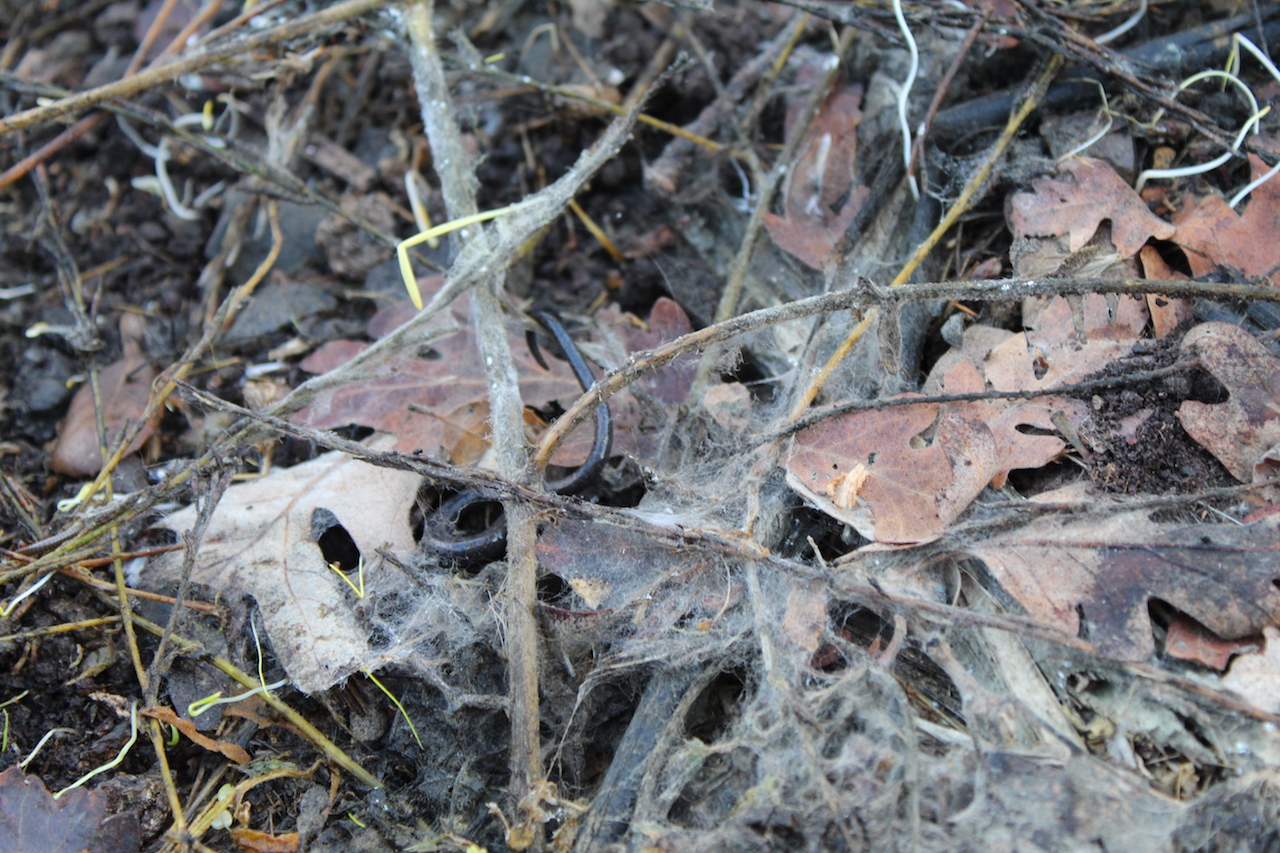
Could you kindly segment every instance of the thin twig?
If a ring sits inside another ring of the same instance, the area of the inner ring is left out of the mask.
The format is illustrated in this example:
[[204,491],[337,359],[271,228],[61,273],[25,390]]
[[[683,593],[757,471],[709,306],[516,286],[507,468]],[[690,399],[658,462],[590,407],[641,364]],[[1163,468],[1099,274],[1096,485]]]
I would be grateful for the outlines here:
[[310,33],[317,29],[339,23],[385,5],[385,0],[346,0],[335,5],[262,31],[253,33],[213,49],[147,69],[133,76],[66,97],[47,105],[39,106],[0,120],[0,135],[41,123],[94,106],[108,99],[126,97],[150,87],[228,59]]

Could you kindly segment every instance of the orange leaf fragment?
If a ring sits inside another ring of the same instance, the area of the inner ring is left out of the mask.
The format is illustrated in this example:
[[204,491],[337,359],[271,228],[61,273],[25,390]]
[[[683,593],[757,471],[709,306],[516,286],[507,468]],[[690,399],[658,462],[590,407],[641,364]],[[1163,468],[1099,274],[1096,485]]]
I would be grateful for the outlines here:
[[1231,640],[1221,638],[1191,618],[1179,613],[1173,617],[1166,632],[1165,653],[1171,657],[1186,660],[1191,660],[1220,671],[1225,670],[1231,658],[1236,655],[1255,653],[1261,650],[1262,644],[1255,638]]
[[217,752],[237,764],[247,764],[252,757],[239,745],[210,738],[199,732],[191,721],[181,717],[171,708],[164,706],[158,706],[142,711],[143,715],[151,717],[176,728],[194,743],[211,752]]
[[299,846],[299,837],[297,832],[293,832],[276,835],[255,830],[241,828],[231,830],[231,836],[241,849],[250,853],[297,853]]

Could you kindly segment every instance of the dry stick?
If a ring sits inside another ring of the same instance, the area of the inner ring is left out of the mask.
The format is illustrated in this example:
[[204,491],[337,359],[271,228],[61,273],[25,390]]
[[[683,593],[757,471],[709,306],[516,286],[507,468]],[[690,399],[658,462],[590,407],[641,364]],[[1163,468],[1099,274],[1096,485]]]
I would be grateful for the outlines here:
[[[724,322],[736,313],[750,260],[766,214],[782,180],[795,165],[795,160],[811,125],[827,95],[843,67],[843,58],[851,46],[857,32],[853,27],[846,27],[841,34],[833,53],[834,60],[825,68],[813,87],[793,128],[773,167],[758,190],[758,198],[737,253],[730,265],[725,287],[714,316],[714,322]],[[704,369],[709,366],[709,359],[705,359],[700,368],[700,376],[705,383]]]
[[[7,187],[25,175],[34,167],[45,162],[69,144],[100,124],[108,116],[104,113],[98,113],[83,118],[49,142],[8,169],[0,177],[0,189]],[[126,78],[136,73],[171,13],[177,0],[166,0],[154,19],[122,76]],[[168,47],[174,47],[174,41]]]
[[[795,161],[812,123],[842,68],[843,57],[851,46],[857,32],[853,27],[845,27],[839,38],[833,54],[834,60],[825,68],[813,87],[795,124],[789,131],[787,140],[774,165],[757,189],[758,195],[738,250],[730,263],[724,289],[714,316],[714,323],[724,322],[736,313],[750,264],[766,214],[783,179],[795,166]],[[702,358],[686,401],[696,400],[702,394],[719,355],[718,348],[709,348]]]
[[144,89],[238,55],[306,34],[318,28],[342,22],[361,14],[386,5],[386,0],[347,0],[323,10],[247,36],[216,48],[145,70],[137,75],[69,96],[47,105],[33,108],[0,120],[0,135],[51,120],[66,114],[82,110],[112,98],[126,97]]
[[98,113],[81,119],[73,126],[65,130],[35,151],[28,155],[0,174],[0,191],[23,177],[38,165],[47,161],[68,145],[76,140],[105,120],[106,113]]
[[[892,282],[891,287],[904,284],[956,221],[972,205],[1022,124],[1039,103],[1050,83],[1065,62],[1060,55],[1054,55],[1044,65],[1021,102],[1010,116],[1003,131],[980,166],[972,175],[958,198],[929,236],[920,244]],[[837,348],[798,400],[789,417],[792,422],[800,418],[839,365],[866,331],[879,317],[878,307],[873,306]]]
[[[577,90],[572,90],[537,80],[526,75],[513,74],[491,66],[475,66],[463,63],[453,57],[447,57],[448,61],[466,68],[469,72],[522,87],[526,87],[548,95],[582,102],[619,117],[628,116],[628,108]],[[674,136],[688,140],[714,154],[725,150],[726,146],[687,129],[641,112],[636,118],[637,122],[650,126]],[[641,79],[635,84],[638,91],[648,90]]]
[[540,440],[534,462],[540,472],[567,435],[591,416],[596,406],[613,397],[642,376],[686,354],[759,328],[805,317],[849,309],[875,298],[910,299],[969,299],[1012,300],[1027,295],[1056,295],[1060,293],[1121,293],[1280,301],[1280,288],[1233,284],[1221,284],[1182,280],[1108,279],[1069,279],[1023,280],[1010,279],[955,283],[946,282],[905,285],[891,291],[868,287],[819,295],[752,312],[684,335],[655,349],[631,354],[626,363],[602,377],[550,426]]
[[[102,109],[150,126],[217,160],[237,172],[258,177],[305,202],[315,204],[329,212],[345,219],[366,233],[392,247],[398,242],[394,237],[380,231],[363,218],[354,215],[285,170],[268,163],[254,160],[247,154],[232,147],[218,148],[208,142],[202,134],[192,132],[186,128],[176,126],[164,115],[129,102],[110,101],[100,105]],[[0,70],[0,81],[13,90],[42,97],[68,97],[72,92],[60,87],[32,82]],[[223,140],[233,144],[235,140]]]
[[[427,459],[413,460],[372,452],[359,443],[346,441],[328,433],[295,426],[274,416],[296,410],[285,399],[263,415],[240,409],[182,386],[203,405],[232,412],[243,418],[220,443],[161,483],[136,493],[109,508],[85,528],[64,532],[27,548],[22,557],[41,556],[24,566],[0,574],[0,585],[34,574],[50,571],[95,556],[94,542],[110,528],[176,494],[194,474],[216,464],[219,454],[253,437],[264,429],[294,435],[382,466],[411,471],[433,478],[521,497],[550,508],[571,509],[580,504],[559,496],[535,496],[505,482]],[[814,297],[755,312],[689,334],[654,350],[632,354],[625,366],[603,377],[562,416],[540,442],[535,463],[541,468],[570,431],[590,417],[596,405],[620,392],[641,376],[685,354],[748,331],[817,314],[845,310],[869,299],[863,291],[848,290]],[[879,294],[882,299],[978,299],[999,300],[1064,293],[1151,293],[1180,297],[1280,301],[1280,288],[1177,280],[1143,280],[1072,279],[1029,281],[1013,279],[955,283],[951,282],[912,284]],[[341,368],[312,380],[294,392],[303,402],[310,397],[307,392],[349,380],[356,359]],[[394,344],[402,347],[404,340],[396,337]]]
[[[544,778],[541,757],[538,681],[538,635],[535,615],[537,574],[535,554],[536,522],[532,509],[518,500],[503,501],[508,531],[508,567],[502,598],[509,686],[511,784],[508,793],[510,806],[517,808]],[[434,40],[431,0],[419,0],[406,9],[406,26],[411,42],[410,56],[424,123],[450,219],[460,219],[478,213],[474,159],[469,154],[455,120],[446,78]],[[473,320],[486,377],[491,414],[492,440],[501,474],[511,481],[526,483],[529,471],[518,375],[506,334],[505,321],[496,290],[500,288],[506,271],[493,270],[490,278],[471,290]],[[487,251],[493,250],[490,231],[477,227],[471,237]]]

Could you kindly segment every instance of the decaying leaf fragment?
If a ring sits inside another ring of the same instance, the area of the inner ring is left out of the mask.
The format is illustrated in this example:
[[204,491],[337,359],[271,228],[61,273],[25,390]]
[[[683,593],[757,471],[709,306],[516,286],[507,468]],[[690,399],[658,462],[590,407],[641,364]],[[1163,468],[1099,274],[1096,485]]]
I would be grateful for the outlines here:
[[1076,157],[1065,161],[1059,168],[1070,177],[1055,178],[1043,177],[1033,180],[1033,192],[1014,193],[1010,198],[1006,217],[1014,236],[1061,236],[1066,238],[1069,251],[1076,252],[1087,243],[1104,220],[1110,220],[1113,241],[1122,258],[1133,257],[1149,238],[1170,239],[1175,233],[1174,226],[1151,213],[1143,201],[1109,164],[1092,158]]
[[[466,299],[456,301],[427,327],[438,334],[417,349],[394,357],[371,377],[316,394],[316,401],[293,417],[297,423],[321,429],[356,423],[389,433],[397,437],[395,449],[406,454],[419,450],[434,457],[442,454],[458,465],[476,462],[487,449],[488,389]],[[565,361],[549,358],[545,369],[535,361],[515,328],[509,332],[512,352],[518,364],[520,393],[527,406],[541,409],[554,401],[572,402],[582,392]],[[365,347],[357,341],[330,341],[302,362],[303,370],[322,374],[335,368]],[[370,334],[381,339],[416,314],[407,299],[381,310],[370,323]],[[590,430],[578,430],[554,460],[557,465],[573,466],[585,460],[591,438]],[[438,278],[420,283],[428,300],[444,281]]]
[[107,816],[107,798],[101,791],[75,787],[56,799],[48,791],[39,777],[26,775],[15,765],[0,773],[0,837],[4,849],[10,853],[126,853],[139,850],[140,844],[137,815],[127,813]]
[[1178,418],[1189,435],[1212,453],[1237,480],[1247,483],[1269,479],[1280,475],[1280,361],[1245,330],[1230,323],[1208,322],[1191,329],[1182,340],[1183,352],[1197,354],[1201,364],[1226,387],[1231,396],[1225,403],[1209,404],[1187,399],[1179,407]]
[[1252,705],[1265,713],[1280,714],[1280,629],[1270,626],[1263,629],[1266,647],[1257,653],[1243,655],[1235,659],[1222,682],[1223,686],[1241,695]]
[[[583,521],[565,520],[543,533],[535,547],[538,559],[547,570],[563,579],[591,610],[623,610],[649,598],[657,587],[664,583],[697,571],[710,563],[702,555],[673,553],[670,547],[653,541],[650,537],[624,528]],[[601,554],[609,554],[608,560],[601,560]]]
[[1247,525],[1207,524],[1176,526],[1152,522],[1144,512],[1126,512],[1099,519],[1040,518],[1017,530],[999,534],[973,546],[968,551],[985,563],[994,580],[1034,618],[1071,636],[1080,635],[1082,615],[1087,637],[1104,656],[1130,661],[1149,659],[1155,648],[1147,604],[1153,599],[1163,600],[1224,638],[1251,636],[1280,620],[1280,593],[1273,582],[1280,579],[1280,519],[1269,518]]

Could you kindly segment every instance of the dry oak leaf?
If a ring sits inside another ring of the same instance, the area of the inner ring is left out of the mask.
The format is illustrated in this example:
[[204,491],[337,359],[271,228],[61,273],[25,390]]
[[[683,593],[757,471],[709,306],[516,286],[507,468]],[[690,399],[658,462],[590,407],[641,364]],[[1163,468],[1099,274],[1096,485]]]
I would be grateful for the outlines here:
[[[456,300],[450,308],[436,317],[423,334],[434,335],[412,351],[396,355],[365,378],[319,393],[314,403],[297,413],[293,421],[319,430],[358,423],[396,436],[395,449],[405,454],[420,451],[432,456],[444,456],[458,466],[478,461],[488,448],[488,388],[466,300]],[[548,356],[546,370],[530,355],[521,332],[512,328],[507,332],[518,372],[520,395],[526,406],[542,410],[553,402],[568,405],[582,393],[567,362]],[[336,368],[366,347],[363,343],[351,341],[330,341],[306,358],[300,367],[316,375]],[[413,316],[415,310],[407,299],[380,310],[370,322],[369,335],[382,338]],[[553,459],[555,465],[574,466],[586,459],[592,439],[590,426],[575,430]],[[427,301],[442,284],[440,276],[419,282]]]
[[985,563],[993,579],[1037,621],[1075,637],[1082,633],[1081,616],[1087,625],[1086,635],[1101,655],[1127,661],[1148,660],[1156,651],[1148,608],[1151,599],[1163,600],[1225,639],[1252,636],[1280,620],[1280,594],[1274,581],[1280,580],[1280,519],[1270,518],[1249,525],[1207,524],[1180,526],[1153,523],[1145,513],[1127,511],[1101,519],[1042,517],[1016,530],[998,534],[967,550]]
[[[1060,412],[1078,429],[1088,422],[1089,408],[1082,400],[1049,395],[1031,401],[992,400],[940,405],[928,402],[928,396],[995,391],[1043,390],[1076,381],[1129,351],[1147,321],[1143,301],[1126,297],[1113,301],[1091,294],[1080,301],[1078,313],[1061,296],[1043,305],[1033,328],[1024,334],[975,325],[965,331],[962,346],[949,351],[936,363],[924,385],[920,405],[846,414],[802,431],[795,438],[786,465],[789,484],[821,510],[854,527],[862,536],[880,543],[910,544],[935,540],[988,484],[1002,486],[1010,471],[1041,467],[1061,455],[1067,444],[1055,435],[1054,415]],[[1087,333],[1087,340],[1078,340],[1077,324]]]
[[[824,512],[854,527],[862,536],[881,543],[910,544],[932,541],[968,506],[989,480],[998,455],[991,432],[981,421],[962,412],[947,410],[919,395],[903,395],[921,400],[919,405],[857,412],[823,421],[796,434],[785,464],[788,485]],[[923,435],[932,428],[931,440]]]
[[[318,524],[325,533],[334,518],[350,534],[365,561],[367,576],[379,547],[402,552],[415,547],[409,519],[421,480],[417,474],[376,467],[333,451],[299,465],[230,487],[220,502],[200,546],[191,580],[225,595],[250,595],[257,601],[276,654],[292,683],[306,693],[318,692],[365,668],[377,668],[379,654],[370,645],[368,631],[351,606],[352,591],[327,565],[315,537]],[[182,570],[182,550],[156,557],[144,568],[139,581],[150,589],[178,583]],[[188,507],[168,516],[159,526],[181,533],[194,527],[197,509]],[[369,442],[374,449],[389,450],[390,438],[384,435]]]
[[1015,193],[1010,197],[1006,217],[1014,237],[1041,236],[1065,236],[1071,253],[1077,251],[1087,244],[1103,220],[1110,220],[1113,240],[1122,258],[1132,257],[1152,237],[1168,239],[1174,235],[1175,227],[1151,213],[1143,201],[1109,164],[1092,158],[1074,157],[1059,166],[1069,177],[1058,178],[1040,177],[1033,180],[1033,192]]
[[[1256,188],[1249,197],[1243,214],[1238,214],[1219,196],[1188,197],[1186,205],[1173,219],[1177,229],[1172,239],[1183,248],[1194,277],[1201,277],[1222,267],[1249,276],[1262,276],[1277,281],[1274,277],[1280,266],[1280,181],[1273,179]],[[1270,170],[1261,159],[1251,153],[1249,157],[1254,180]]]
[[1179,421],[1190,436],[1214,455],[1238,481],[1249,483],[1280,476],[1280,361],[1243,328],[1225,322],[1208,322],[1191,329],[1182,341],[1182,352],[1198,354],[1201,365],[1225,386],[1230,395],[1225,403],[1210,404],[1189,400],[1183,402],[1178,411]]
[[[765,212],[763,222],[775,245],[812,268],[820,270],[870,195],[870,189],[856,182],[856,133],[861,114],[862,86],[855,85],[832,91],[814,117],[794,167],[789,171],[783,202],[784,216]],[[790,135],[801,111],[803,99],[795,98],[789,106],[786,119],[786,133]]]

